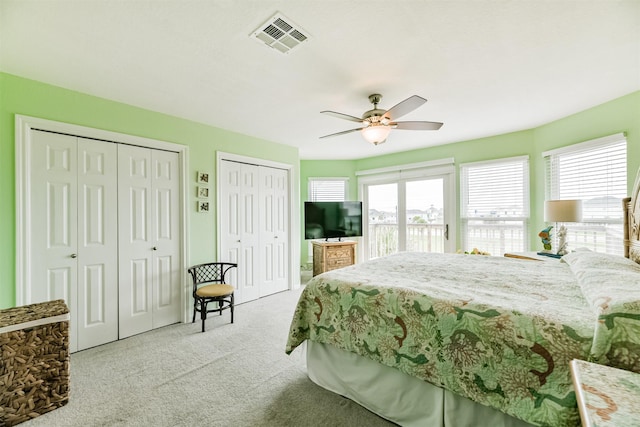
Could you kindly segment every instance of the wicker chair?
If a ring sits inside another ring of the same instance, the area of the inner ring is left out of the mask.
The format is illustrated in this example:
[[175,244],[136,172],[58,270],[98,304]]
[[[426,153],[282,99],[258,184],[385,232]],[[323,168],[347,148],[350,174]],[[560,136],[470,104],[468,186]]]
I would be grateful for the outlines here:
[[[195,323],[196,312],[200,312],[200,316],[202,321],[202,332],[205,332],[205,322],[207,317],[207,313],[214,312],[219,312],[221,316],[224,309],[230,309],[231,317],[231,324],[234,320],[234,287],[226,283],[225,276],[230,269],[238,267],[236,263],[222,262],[212,262],[197,265],[190,267],[188,271],[192,278],[193,284],[194,311],[192,323]],[[214,308],[208,308],[208,303],[217,303]]]

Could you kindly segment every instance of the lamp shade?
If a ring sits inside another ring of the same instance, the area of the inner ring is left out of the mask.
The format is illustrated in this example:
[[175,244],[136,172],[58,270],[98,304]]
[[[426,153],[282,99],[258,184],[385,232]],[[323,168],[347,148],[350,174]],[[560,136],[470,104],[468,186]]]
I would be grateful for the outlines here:
[[361,132],[365,140],[375,145],[385,142],[386,139],[390,132],[391,128],[392,127],[380,124],[373,124],[369,126],[362,129]]
[[582,200],[550,200],[545,201],[544,218],[545,222],[580,222],[582,219]]

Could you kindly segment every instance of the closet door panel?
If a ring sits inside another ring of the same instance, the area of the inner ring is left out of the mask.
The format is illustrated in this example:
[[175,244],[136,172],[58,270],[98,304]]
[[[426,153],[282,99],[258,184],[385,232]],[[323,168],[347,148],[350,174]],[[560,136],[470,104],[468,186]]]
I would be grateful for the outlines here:
[[31,136],[31,149],[29,179],[29,216],[27,220],[30,233],[28,265],[29,277],[25,301],[28,304],[59,299],[64,299],[70,311],[70,349],[74,352],[77,348],[77,280],[78,270],[77,203],[78,172],[77,163],[77,137],[33,130]]
[[238,262],[238,268],[231,270],[227,282],[236,287],[235,298],[236,304],[259,298],[259,234],[259,170],[258,166],[228,161],[222,161],[220,165],[220,182],[218,186],[220,193],[220,204],[218,212],[220,212],[220,248],[219,261]]
[[180,264],[179,213],[179,169],[177,153],[153,150],[151,154],[153,179],[152,184],[152,211],[150,212],[153,234],[152,238],[154,242],[152,279],[153,295],[153,328],[159,327],[179,322],[181,301],[180,288],[181,273],[179,268]]
[[119,145],[118,150],[119,165],[118,173],[119,265],[119,337],[123,338],[152,329],[153,320],[152,303],[152,263],[154,243],[151,237],[153,228],[150,214],[152,210],[151,188],[152,168],[150,149],[124,145]]
[[261,259],[260,296],[264,296],[289,289],[288,279],[288,171],[274,168],[260,167],[260,233]]
[[220,205],[218,209],[220,217],[220,260],[227,260],[238,263],[237,280],[233,272],[230,279],[237,285],[236,302],[243,302],[288,289],[289,285],[289,222],[288,213],[289,175],[287,170],[232,161],[221,160],[218,186]]
[[116,144],[78,138],[78,252],[78,351],[118,339],[118,245],[117,234],[118,230],[117,215],[117,148]]
[[220,167],[218,188],[220,193],[218,211],[220,218],[220,253],[217,260],[237,263],[239,268],[231,270],[227,278],[227,282],[235,287],[235,303],[242,302],[241,287],[245,273],[244,256],[242,245],[242,238],[241,223],[243,219],[240,213],[242,212],[241,171],[240,164],[232,162],[222,161]]
[[75,295],[72,295],[72,290],[76,287],[74,279],[76,276],[75,266],[71,267],[49,268],[47,272],[47,280],[41,283],[47,284],[41,289],[38,287],[34,288],[32,303],[48,301],[59,299],[64,299],[69,308],[75,299]]
[[[219,260],[238,264],[239,268],[245,268],[243,258],[240,229],[240,195],[235,189],[238,184],[226,186],[221,192],[222,194],[220,198],[221,202],[218,211],[221,218],[221,252],[218,257]],[[238,269],[231,269],[228,274],[227,282],[235,287],[237,292],[242,277],[244,277],[246,272]],[[236,174],[238,178],[240,173],[239,171],[230,171],[226,177],[232,182],[237,182]],[[235,295],[236,304],[241,301],[239,296]]]
[[173,276],[172,260],[170,256],[166,257],[156,257],[154,271],[158,273],[157,286],[157,295],[155,295],[155,299],[158,310],[169,308],[174,304],[176,297],[174,294],[175,288],[171,280],[172,274]]
[[[129,272],[130,276],[129,278],[130,288],[126,294],[131,299],[129,311],[131,317],[135,319],[140,316],[145,316],[150,312],[149,305],[149,295],[151,291],[150,287],[149,271],[149,263],[147,258],[140,259],[130,259],[128,267],[124,266]],[[123,322],[124,328],[133,328],[132,326],[128,326]],[[142,330],[146,330],[143,326]]]
[[289,183],[288,172],[283,170],[274,170],[274,226],[276,238],[274,264],[276,287],[276,292],[282,291],[289,288],[289,254],[289,217],[288,213],[289,201],[288,192]]
[[242,228],[242,247],[243,257],[240,262],[243,273],[243,277],[241,293],[241,301],[249,301],[259,298],[259,239],[260,235],[259,230],[259,206],[258,191],[259,187],[258,174],[258,168],[251,165],[243,165],[242,172],[244,184],[243,193]]
[[260,238],[261,254],[261,267],[260,271],[261,277],[261,289],[260,296],[264,296],[273,293],[275,274],[274,268],[275,266],[276,248],[274,208],[273,174],[271,173],[269,168],[261,168],[260,179],[261,183],[260,190],[260,213],[260,224],[261,234]]

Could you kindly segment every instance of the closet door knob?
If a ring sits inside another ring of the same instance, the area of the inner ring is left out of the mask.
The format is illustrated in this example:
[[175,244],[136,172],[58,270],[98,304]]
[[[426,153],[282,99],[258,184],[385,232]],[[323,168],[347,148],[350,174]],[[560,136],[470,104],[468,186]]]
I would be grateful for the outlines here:
[[151,248],[153,249],[152,250],[156,251],[157,249],[157,247],[155,246]]
[[75,259],[76,257],[77,259],[77,254],[73,253],[75,254],[71,254],[70,257]]

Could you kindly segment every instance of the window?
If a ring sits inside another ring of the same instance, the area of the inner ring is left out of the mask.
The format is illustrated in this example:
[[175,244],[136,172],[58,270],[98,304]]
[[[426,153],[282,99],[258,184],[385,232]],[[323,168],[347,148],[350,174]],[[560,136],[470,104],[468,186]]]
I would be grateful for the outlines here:
[[501,256],[506,252],[514,252],[523,251],[527,248],[529,211],[529,177],[528,156],[464,164],[460,165],[461,183],[461,197],[462,243],[464,251],[470,251],[474,248]]
[[348,178],[309,178],[308,201],[343,201],[347,200],[348,192]]
[[445,221],[445,196],[444,192],[447,176],[435,176],[421,179],[405,180],[382,184],[370,184],[365,186],[367,195],[369,258],[371,259],[401,251],[424,252],[444,252],[448,233],[448,227]]
[[455,252],[456,211],[455,206],[456,195],[454,158],[447,158],[378,169],[357,171],[358,183],[363,200],[363,210],[368,214],[363,218],[365,231],[360,252],[365,259],[372,259],[398,252],[408,251],[417,252]]
[[[577,144],[543,153],[546,167],[546,200],[569,199],[581,199],[583,203],[583,222],[567,224],[567,241],[571,248],[586,247],[595,251],[622,255],[623,223],[622,199],[627,195],[627,143],[624,134],[618,134]],[[557,247],[555,240],[553,248]]]

